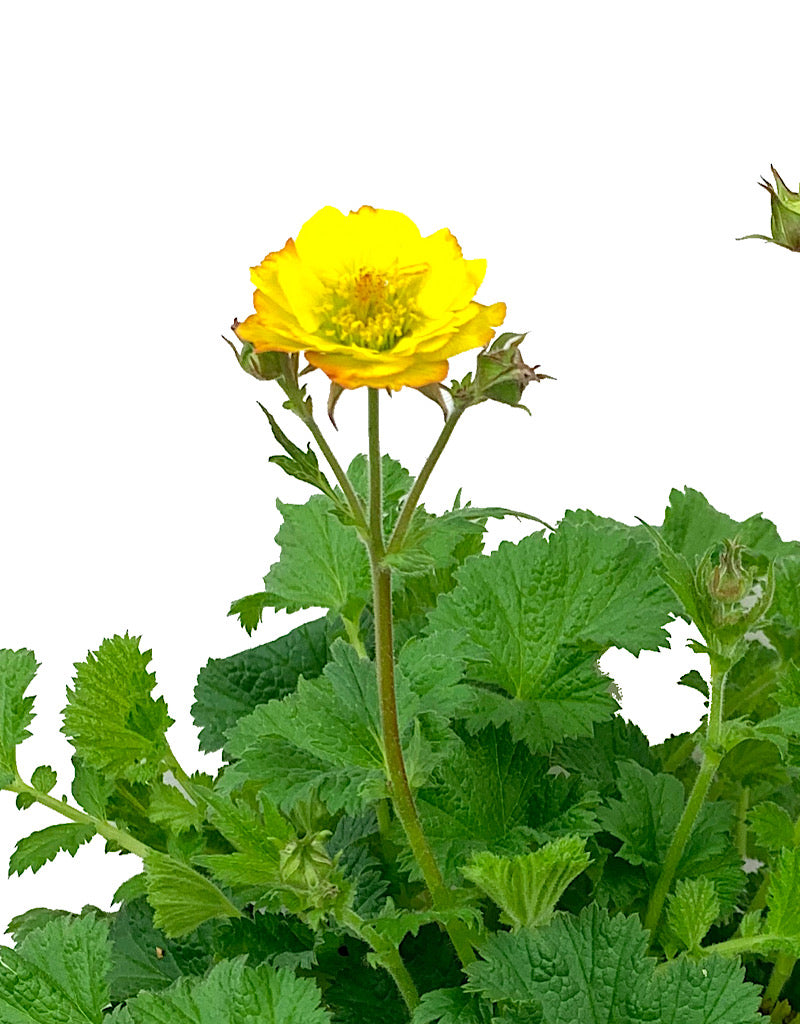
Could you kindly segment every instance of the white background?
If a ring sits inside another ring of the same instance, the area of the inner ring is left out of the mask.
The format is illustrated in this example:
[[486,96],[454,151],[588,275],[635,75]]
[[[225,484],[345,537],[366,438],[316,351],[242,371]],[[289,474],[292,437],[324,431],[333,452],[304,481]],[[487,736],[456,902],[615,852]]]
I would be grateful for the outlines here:
[[[220,335],[252,309],[248,268],[282,245],[322,205],[354,210],[364,203],[407,212],[426,234],[448,225],[469,257],[489,260],[480,301],[508,303],[507,329],[530,332],[523,353],[557,379],[529,388],[532,418],[504,407],[479,407],[462,420],[429,490],[428,508],[444,508],[460,485],[473,503],[515,506],[551,521],[578,506],[631,523],[636,515],[659,524],[671,487],[695,486],[736,519],[763,511],[787,538],[799,537],[797,422],[800,255],[736,236],[769,230],[769,200],[756,183],[773,162],[791,187],[800,179],[797,80],[798,3],[678,2],[466,3],[183,3],[44,2],[4,5],[0,26],[3,111],[2,346],[0,350],[0,646],[33,648],[38,658],[36,736],[19,751],[23,775],[44,761],[61,770],[57,794],[69,791],[68,745],[57,729],[73,664],[115,632],[140,634],[177,724],[169,735],[187,770],[218,764],[199,755],[189,714],[196,675],[204,663],[278,636],[294,624],[283,613],[271,615],[251,639],[226,612],[232,599],[256,591],[275,553],[276,497],[302,501],[308,492],[266,461],[276,449],[256,400],[278,404],[276,389],[242,374]],[[139,869],[133,856],[104,856],[100,840],[31,874],[5,881],[3,868],[17,838],[58,819],[45,809],[17,813],[9,793],[0,795],[0,926],[29,906],[107,906],[118,883]],[[624,685],[624,710],[656,740],[699,721],[700,695],[673,684],[694,660],[682,650],[687,631],[676,629],[676,654],[607,655],[602,664]],[[386,446],[410,468],[418,467],[441,422],[435,406],[408,389],[395,396],[385,419]],[[358,391],[340,400],[336,443],[344,458],[364,448],[365,393]],[[512,521],[492,527],[492,544],[528,531]],[[327,382],[317,373],[310,383],[322,406]],[[453,374],[467,372],[473,354],[451,363]],[[286,415],[282,424],[299,441],[302,427]]]

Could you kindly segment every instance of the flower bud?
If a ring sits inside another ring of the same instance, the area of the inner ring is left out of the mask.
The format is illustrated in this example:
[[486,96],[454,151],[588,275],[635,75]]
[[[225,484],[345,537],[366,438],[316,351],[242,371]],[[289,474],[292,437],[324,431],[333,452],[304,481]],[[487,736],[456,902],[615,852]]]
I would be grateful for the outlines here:
[[[260,380],[276,380],[285,374],[285,358],[282,353],[274,352],[256,352],[253,345],[249,342],[242,342],[242,352],[238,352],[232,342],[223,336],[223,340],[227,342],[234,352],[240,365],[246,372]],[[233,327],[236,328],[237,324],[235,320]]]
[[752,573],[744,571],[742,564],[742,554],[743,546],[736,541],[724,540],[725,546],[719,557],[719,563],[710,570],[707,581],[707,589],[712,598],[725,605],[731,605],[741,600],[748,592],[752,584],[753,578]]
[[309,833],[286,844],[280,852],[280,872],[283,881],[287,884],[300,889],[312,891],[325,884],[329,878],[334,865],[324,846],[325,841],[330,838],[331,832],[327,830],[314,833]]
[[538,366],[531,367],[526,365],[519,351],[519,346],[527,335],[504,333],[498,337],[486,348],[478,354],[475,385],[480,397],[519,407],[522,394],[529,382],[545,379],[553,379],[549,375],[536,373]]
[[758,183],[770,193],[771,201],[771,236],[759,235],[749,235],[744,238],[757,238],[773,242],[793,251],[800,252],[800,192],[793,192],[785,185],[774,166],[770,168],[775,178],[775,187],[764,178]]

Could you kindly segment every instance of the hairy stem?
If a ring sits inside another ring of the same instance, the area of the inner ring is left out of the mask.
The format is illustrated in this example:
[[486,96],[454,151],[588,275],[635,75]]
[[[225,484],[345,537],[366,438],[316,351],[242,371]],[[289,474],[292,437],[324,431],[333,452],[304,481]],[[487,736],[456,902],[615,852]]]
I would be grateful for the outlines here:
[[453,409],[449,414],[439,436],[436,441],[411,490],[407,496],[387,547],[387,551],[395,551],[401,544],[409,527],[411,520],[424,488],[458,421],[465,410],[465,406]]
[[366,536],[368,526],[364,508],[345,472],[326,440],[314,417],[309,405],[296,382],[292,373],[288,372],[282,380],[281,385],[288,398],[293,410],[306,425],[335,476],[348,502],[359,532]]
[[[381,466],[379,431],[379,392],[369,388],[369,462],[370,474],[369,549],[373,588],[377,682],[385,763],[390,794],[394,810],[403,827],[413,853],[437,910],[444,911],[452,908],[452,899],[421,825],[408,779],[403,755],[396,704],[393,641],[391,569],[383,560],[384,554]],[[466,928],[462,923],[455,921],[446,927],[456,951],[464,966],[475,959]]]
[[150,848],[129,834],[106,821],[88,814],[62,800],[38,791],[18,777],[8,788],[12,792],[23,793],[45,806],[77,823],[87,825],[106,839],[114,842],[124,849],[143,859],[151,852]]
[[401,957],[397,948],[351,910],[344,910],[341,921],[372,947],[382,965],[392,977],[410,1013],[419,1005],[420,999],[416,986]]
[[782,952],[778,954],[771,973],[770,978],[764,993],[764,998],[768,1003],[773,1004],[777,1002],[784,986],[791,976],[798,958]]
[[709,712],[707,718],[707,731],[705,749],[700,767],[679,822],[666,853],[660,875],[652,892],[645,917],[644,926],[650,933],[652,943],[656,934],[665,901],[673,882],[675,874],[698,815],[704,803],[722,756],[719,749],[722,732],[725,671],[720,669],[712,657]]

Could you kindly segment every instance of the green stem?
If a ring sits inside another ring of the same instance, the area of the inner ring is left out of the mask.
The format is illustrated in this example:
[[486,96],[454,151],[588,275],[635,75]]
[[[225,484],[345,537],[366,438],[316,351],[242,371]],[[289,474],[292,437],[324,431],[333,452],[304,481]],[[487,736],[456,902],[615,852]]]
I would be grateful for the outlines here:
[[[375,635],[375,654],[382,736],[388,785],[394,811],[401,823],[431,896],[434,907],[442,912],[453,908],[452,896],[444,881],[433,853],[424,834],[408,780],[402,749],[395,694],[391,582],[391,568],[382,561],[384,554],[379,427],[379,391],[369,388],[369,464],[370,470],[369,549],[373,588]],[[464,966],[475,959],[466,928],[461,922],[455,921],[446,927],[457,953]]]
[[420,999],[416,986],[401,957],[398,949],[350,909],[342,913],[341,921],[372,947],[380,962],[392,977],[410,1013],[419,1005]]
[[788,981],[794,969],[797,958],[782,952],[778,954],[771,973],[770,978],[764,993],[764,1000],[773,1005],[777,1002],[784,986]]
[[666,898],[672,885],[675,874],[698,815],[704,803],[722,756],[718,748],[721,740],[725,672],[720,670],[712,657],[710,696],[706,742],[702,762],[682,815],[666,853],[661,872],[651,895],[643,925],[650,933],[652,943],[655,938]]
[[355,650],[359,657],[363,659],[367,658],[367,654],[363,640],[361,636],[358,623],[351,620],[344,616],[341,617],[343,621],[348,640]]
[[367,531],[367,522],[364,508],[360,500],[341,465],[328,444],[291,372],[287,372],[281,383],[293,410],[306,425],[335,476],[347,500],[359,531],[364,535]]
[[741,859],[745,860],[747,856],[747,813],[749,808],[750,794],[750,787],[743,787],[739,799],[737,810],[737,817],[735,838],[737,851]]
[[150,848],[127,833],[104,820],[88,814],[62,800],[40,792],[27,784],[18,776],[15,782],[7,787],[10,791],[25,794],[39,803],[53,810],[75,822],[89,826],[105,838],[143,859],[151,852]]
[[448,416],[443,428],[407,497],[395,526],[387,547],[387,551],[396,551],[400,545],[410,525],[411,519],[421,496],[423,490],[457,423],[467,406],[465,406],[453,409]]

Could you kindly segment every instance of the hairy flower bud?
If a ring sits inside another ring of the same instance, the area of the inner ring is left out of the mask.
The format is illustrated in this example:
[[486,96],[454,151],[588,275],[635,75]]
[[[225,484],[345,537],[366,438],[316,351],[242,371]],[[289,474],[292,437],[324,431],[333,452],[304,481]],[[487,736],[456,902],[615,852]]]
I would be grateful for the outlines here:
[[324,844],[331,835],[330,831],[325,830],[315,833],[309,833],[302,837],[291,841],[280,851],[280,870],[282,879],[285,883],[301,889],[312,891],[327,882],[334,865],[325,848]]
[[775,178],[775,187],[765,179],[758,183],[771,194],[771,236],[759,235],[749,235],[744,238],[757,238],[775,243],[793,251],[800,252],[800,191],[794,192],[787,187],[774,167],[770,168]]
[[719,563],[711,569],[707,582],[707,588],[711,597],[723,604],[728,605],[733,604],[742,599],[749,590],[754,576],[749,572],[745,572],[742,565],[742,554],[743,546],[736,541],[724,540],[725,546],[719,557]]
[[[281,358],[283,354],[275,352],[256,352],[254,346],[249,342],[243,342],[241,352],[238,352],[232,342],[223,336],[223,338],[234,352],[241,367],[249,374],[260,380],[276,380],[285,374],[285,357]],[[238,322],[234,321],[234,329]]]

